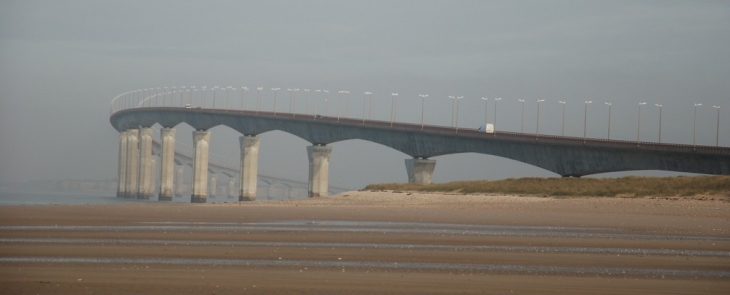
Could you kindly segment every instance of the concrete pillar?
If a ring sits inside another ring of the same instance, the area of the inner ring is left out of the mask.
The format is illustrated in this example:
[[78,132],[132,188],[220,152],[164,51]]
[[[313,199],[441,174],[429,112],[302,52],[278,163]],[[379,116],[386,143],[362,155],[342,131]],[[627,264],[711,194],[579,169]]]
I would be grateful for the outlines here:
[[206,203],[208,194],[208,172],[209,150],[210,131],[193,131],[193,148],[194,148],[192,192],[191,201],[193,203]]
[[328,196],[328,174],[329,160],[332,149],[332,147],[326,146],[313,145],[307,147],[307,151],[309,160],[309,180],[308,197],[321,197]]
[[175,196],[178,197],[182,197],[183,192],[184,178],[184,166],[182,165],[177,165],[176,168],[176,176],[175,191],[176,189]]
[[210,196],[211,198],[215,198],[217,194],[217,175],[213,173],[211,173],[210,176],[210,185],[209,183],[210,191]]
[[260,142],[260,138],[253,136],[243,136],[239,139],[241,152],[240,160],[240,182],[239,201],[256,201],[258,156]]
[[[175,143],[176,129],[172,128],[163,128],[161,131],[161,159],[160,186],[159,201],[172,201],[173,198],[175,165],[174,163]],[[180,181],[183,179],[180,176]]]
[[405,161],[408,177],[408,183],[427,184],[431,184],[433,172],[435,168],[436,162],[435,160],[423,159],[406,159]]
[[126,191],[126,169],[127,163],[126,159],[127,155],[127,132],[123,130],[120,134],[118,165],[118,177],[117,198],[124,198]]
[[139,129],[131,129],[127,131],[127,151],[126,179],[125,192],[126,190],[125,198],[136,198],[138,193],[139,153]]
[[150,191],[152,196],[154,196],[158,187],[157,180],[157,175],[156,171],[157,166],[156,161],[157,163],[157,158],[154,154],[151,158],[152,173],[150,175],[150,184],[151,182]]
[[154,195],[153,186],[151,173],[153,172],[152,161],[152,138],[153,132],[152,128],[139,127],[139,144],[140,148],[139,165],[139,187],[137,199],[149,199]]
[[231,176],[229,179],[228,186],[228,190],[227,194],[229,199],[233,199],[235,196],[235,176]]

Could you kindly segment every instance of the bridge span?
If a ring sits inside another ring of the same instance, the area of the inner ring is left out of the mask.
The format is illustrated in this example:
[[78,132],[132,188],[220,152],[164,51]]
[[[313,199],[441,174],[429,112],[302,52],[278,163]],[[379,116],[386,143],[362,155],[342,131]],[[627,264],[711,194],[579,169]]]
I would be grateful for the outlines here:
[[274,130],[290,133],[313,144],[307,148],[309,163],[308,197],[324,196],[328,195],[328,172],[331,143],[351,139],[362,139],[390,147],[410,156],[405,162],[410,183],[430,184],[436,162],[431,157],[450,154],[472,152],[504,157],[539,167],[566,177],[574,177],[607,172],[637,170],[659,170],[724,175],[730,174],[730,148],[724,147],[630,141],[507,132],[498,130],[488,133],[474,129],[370,120],[296,113],[284,113],[273,111],[223,109],[183,106],[162,106],[152,106],[150,101],[143,100],[126,109],[113,102],[110,120],[113,127],[120,132],[119,177],[125,176],[124,185],[120,185],[120,195],[150,196],[150,187],[143,177],[151,173],[149,161],[152,125],[159,124],[164,127],[162,132],[160,200],[168,200],[172,192],[171,180],[176,126],[184,122],[196,129],[193,133],[193,183],[192,202],[205,202],[207,195],[210,128],[220,125],[225,125],[241,133],[240,142],[241,155],[239,201],[255,201],[260,134]]

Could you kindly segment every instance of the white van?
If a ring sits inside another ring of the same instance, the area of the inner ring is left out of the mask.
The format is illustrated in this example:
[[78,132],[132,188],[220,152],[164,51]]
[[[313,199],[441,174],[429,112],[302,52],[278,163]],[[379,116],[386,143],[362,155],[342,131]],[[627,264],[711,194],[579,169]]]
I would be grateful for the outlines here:
[[486,133],[494,133],[494,125],[492,124],[486,124],[486,127],[485,125],[481,125],[478,129],[480,131],[482,131]]

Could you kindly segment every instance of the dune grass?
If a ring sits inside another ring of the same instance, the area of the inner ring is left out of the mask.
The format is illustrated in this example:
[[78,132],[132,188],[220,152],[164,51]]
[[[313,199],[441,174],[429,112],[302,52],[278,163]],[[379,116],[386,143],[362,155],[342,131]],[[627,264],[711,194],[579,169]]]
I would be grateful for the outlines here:
[[445,183],[435,183],[427,185],[395,183],[377,184],[368,185],[364,190],[391,190],[429,192],[447,192],[469,194],[482,193],[552,196],[557,197],[568,197],[587,196],[610,197],[679,196],[687,197],[694,196],[719,196],[730,197],[730,176],[662,177],[640,177],[630,176],[619,178],[514,178],[502,180],[460,181]]

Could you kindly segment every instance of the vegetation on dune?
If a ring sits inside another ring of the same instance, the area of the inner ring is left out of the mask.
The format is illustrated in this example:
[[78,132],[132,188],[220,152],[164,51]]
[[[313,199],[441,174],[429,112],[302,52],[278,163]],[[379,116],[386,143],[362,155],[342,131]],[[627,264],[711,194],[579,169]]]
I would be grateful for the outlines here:
[[591,196],[609,197],[678,196],[696,196],[701,195],[730,197],[730,176],[662,177],[640,177],[630,176],[619,178],[524,178],[516,179],[512,178],[503,180],[460,181],[445,183],[436,183],[428,185],[393,183],[367,185],[364,190],[392,190],[430,192],[450,192],[467,194],[482,193],[529,195],[544,195],[560,197]]

